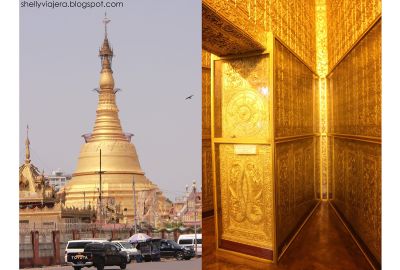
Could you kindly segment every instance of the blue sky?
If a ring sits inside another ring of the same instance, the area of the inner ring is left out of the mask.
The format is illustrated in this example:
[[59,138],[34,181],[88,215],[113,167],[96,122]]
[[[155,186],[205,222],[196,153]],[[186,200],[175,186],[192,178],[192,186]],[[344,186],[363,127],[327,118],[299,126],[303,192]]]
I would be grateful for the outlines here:
[[[154,182],[172,199],[183,194],[186,184],[190,184],[195,178],[201,184],[201,1],[174,0],[166,1],[126,1],[123,8],[109,8],[106,15],[112,20],[108,28],[110,42],[114,50],[113,68],[116,87],[123,90],[117,94],[117,104],[120,110],[119,114],[123,130],[135,134],[132,140],[136,147],[142,167],[148,177]],[[20,136],[20,164],[24,161],[24,145],[26,124],[30,125],[31,157],[33,163],[47,174],[58,168],[68,173],[74,173],[80,148],[84,142],[80,135],[92,132],[98,96],[92,89],[98,87],[100,64],[98,53],[104,34],[103,19],[105,9],[101,8],[20,8],[20,81],[19,116]],[[191,94],[195,94],[192,100],[184,100]]]

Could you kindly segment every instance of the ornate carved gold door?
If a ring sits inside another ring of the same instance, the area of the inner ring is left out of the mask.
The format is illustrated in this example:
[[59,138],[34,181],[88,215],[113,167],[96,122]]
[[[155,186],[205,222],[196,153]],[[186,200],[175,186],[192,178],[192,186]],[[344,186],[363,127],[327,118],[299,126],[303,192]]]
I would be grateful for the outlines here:
[[269,52],[255,55],[221,58],[213,57],[211,70],[212,76],[212,136],[213,158],[215,177],[215,210],[218,248],[246,254],[272,260],[274,238],[273,219],[273,209],[272,144],[272,119],[271,114],[272,94],[270,90],[271,86],[271,60]]

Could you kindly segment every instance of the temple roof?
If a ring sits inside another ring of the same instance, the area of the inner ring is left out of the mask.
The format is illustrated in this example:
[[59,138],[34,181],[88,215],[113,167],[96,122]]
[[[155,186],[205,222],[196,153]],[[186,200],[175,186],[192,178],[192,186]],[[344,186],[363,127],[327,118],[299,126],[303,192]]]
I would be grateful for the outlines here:
[[27,134],[25,142],[25,154],[26,158],[24,163],[19,168],[19,190],[20,204],[40,203],[50,202],[54,202],[54,190],[50,186],[46,184],[44,173],[40,173],[37,167],[31,163],[30,154],[30,143],[28,133],[28,126],[27,129]]

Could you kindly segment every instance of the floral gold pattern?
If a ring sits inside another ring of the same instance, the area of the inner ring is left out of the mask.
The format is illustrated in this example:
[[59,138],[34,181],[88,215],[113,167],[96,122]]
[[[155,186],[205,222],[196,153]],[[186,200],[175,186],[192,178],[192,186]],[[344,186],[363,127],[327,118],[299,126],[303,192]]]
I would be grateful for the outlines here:
[[265,248],[272,248],[272,192],[271,169],[271,153],[270,146],[257,146],[257,155],[239,155],[235,154],[233,145],[222,144],[219,146],[220,158],[220,172],[221,198],[222,224],[222,239]]

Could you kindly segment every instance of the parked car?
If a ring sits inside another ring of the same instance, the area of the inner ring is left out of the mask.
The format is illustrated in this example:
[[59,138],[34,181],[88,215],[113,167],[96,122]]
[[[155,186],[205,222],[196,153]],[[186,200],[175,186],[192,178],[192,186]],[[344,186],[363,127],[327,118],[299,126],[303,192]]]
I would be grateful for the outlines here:
[[68,241],[68,242],[65,249],[65,262],[68,262],[67,259],[69,253],[74,252],[74,253],[83,252],[84,250],[84,248],[87,244],[95,242],[107,242],[107,240],[105,239],[85,239],[83,240],[72,240]]
[[202,253],[202,234],[184,234],[179,236],[177,243],[182,246],[187,247],[192,247],[194,248],[196,254],[196,247],[195,242],[196,244],[196,237],[197,239],[197,255],[201,255]]
[[193,248],[189,247],[183,247],[177,244],[175,241],[171,240],[161,240],[160,245],[160,251],[161,257],[173,257],[177,259],[177,260],[181,260],[185,259],[186,260],[190,260],[190,259],[195,256]]
[[138,250],[130,243],[126,241],[120,240],[114,240],[116,241],[111,241],[120,247],[123,252],[124,250],[127,254],[127,262],[130,263],[132,259],[136,259],[136,255],[137,257],[139,254]]
[[107,242],[99,242],[95,243],[90,243],[86,244],[83,252],[73,252],[69,253],[67,257],[69,264],[73,266],[75,270],[79,270],[84,267],[91,267],[93,266],[97,268],[97,270],[103,270],[105,266],[118,266],[122,269],[126,269],[126,263],[127,253],[119,248],[115,243]]

